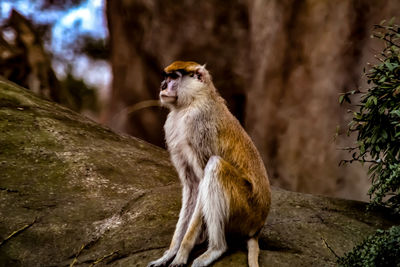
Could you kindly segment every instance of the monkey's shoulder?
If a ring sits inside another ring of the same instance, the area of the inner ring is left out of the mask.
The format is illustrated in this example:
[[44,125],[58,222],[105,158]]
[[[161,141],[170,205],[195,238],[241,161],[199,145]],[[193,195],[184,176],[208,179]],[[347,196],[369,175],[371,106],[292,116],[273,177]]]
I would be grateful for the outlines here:
[[200,129],[204,127],[209,128],[209,126],[216,123],[216,110],[195,107],[191,107],[183,110],[175,111],[171,111],[168,115],[167,120],[165,125],[168,129],[177,127],[182,128],[186,128],[190,129],[191,128]]

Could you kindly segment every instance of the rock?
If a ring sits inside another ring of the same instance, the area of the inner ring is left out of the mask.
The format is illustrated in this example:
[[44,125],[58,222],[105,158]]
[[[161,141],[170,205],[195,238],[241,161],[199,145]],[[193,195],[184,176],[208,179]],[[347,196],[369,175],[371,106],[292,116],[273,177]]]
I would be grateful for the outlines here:
[[[88,266],[92,264],[115,266],[144,266],[150,261],[160,256],[169,244],[177,219],[180,206],[180,185],[175,171],[170,162],[166,151],[133,137],[117,134],[72,111],[54,103],[38,98],[28,91],[4,80],[0,80],[0,242],[0,266]],[[366,203],[303,194],[274,189],[272,210],[260,237],[260,266],[335,266],[335,253],[341,256],[377,228],[386,228],[395,223],[395,219],[385,216],[385,211],[365,212]],[[247,257],[245,248],[239,244],[213,266],[246,266]],[[195,248],[193,255],[198,255],[204,247]]]

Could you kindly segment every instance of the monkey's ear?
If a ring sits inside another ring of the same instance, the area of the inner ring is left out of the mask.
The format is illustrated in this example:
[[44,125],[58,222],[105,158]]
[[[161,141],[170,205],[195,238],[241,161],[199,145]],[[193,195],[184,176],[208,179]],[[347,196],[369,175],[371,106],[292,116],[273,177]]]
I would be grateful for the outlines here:
[[201,81],[201,82],[205,82],[207,74],[207,71],[205,67],[206,66],[205,64],[197,68],[195,72],[197,79]]

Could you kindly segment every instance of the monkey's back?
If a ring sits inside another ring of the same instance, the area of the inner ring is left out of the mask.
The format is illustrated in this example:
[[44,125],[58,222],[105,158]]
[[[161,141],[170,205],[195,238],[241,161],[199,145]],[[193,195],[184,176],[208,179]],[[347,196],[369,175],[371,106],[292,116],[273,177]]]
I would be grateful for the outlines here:
[[217,132],[218,136],[217,140],[222,140],[218,146],[217,154],[241,173],[244,180],[250,182],[250,187],[246,182],[242,185],[245,199],[244,204],[239,207],[235,205],[231,206],[231,215],[228,227],[228,231],[237,233],[241,235],[248,235],[252,236],[254,232],[248,232],[249,229],[253,229],[253,231],[258,231],[263,226],[269,211],[271,201],[270,186],[266,170],[261,157],[251,139],[240,124],[238,120],[229,112],[225,104],[221,103],[217,107],[223,115],[219,117],[219,120]]
[[225,105],[220,105],[217,109],[224,109],[227,111],[220,113],[225,115],[219,118],[220,121],[218,129],[218,138],[221,142],[218,147],[218,154],[235,167],[248,174],[253,183],[261,183],[262,187],[266,186],[269,187],[269,183],[266,170],[260,155],[257,149],[251,139],[235,117],[230,113]]

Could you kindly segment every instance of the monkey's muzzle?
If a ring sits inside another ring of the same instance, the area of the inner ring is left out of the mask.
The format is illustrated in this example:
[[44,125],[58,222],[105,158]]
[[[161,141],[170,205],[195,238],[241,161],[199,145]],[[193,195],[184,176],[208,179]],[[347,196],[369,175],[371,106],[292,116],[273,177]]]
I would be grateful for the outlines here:
[[160,92],[160,99],[162,103],[173,103],[177,101],[177,97],[176,93],[166,90],[164,90]]

